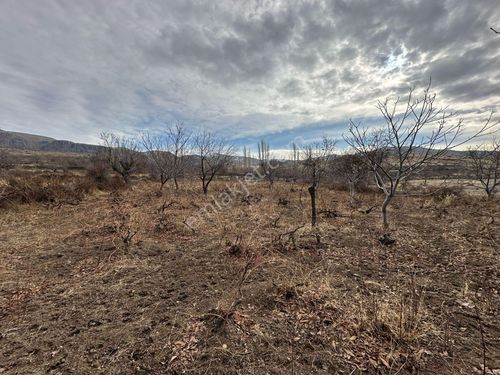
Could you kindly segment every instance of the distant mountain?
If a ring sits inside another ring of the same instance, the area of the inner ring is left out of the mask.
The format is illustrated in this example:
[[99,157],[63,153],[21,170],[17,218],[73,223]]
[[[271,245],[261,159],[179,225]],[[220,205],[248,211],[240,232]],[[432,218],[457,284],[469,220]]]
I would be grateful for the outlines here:
[[[445,152],[445,153],[440,156],[443,157],[464,157],[468,156],[468,151],[466,150],[460,150],[450,149]],[[413,154],[418,155],[422,155],[429,151],[427,150],[429,149],[422,147],[415,147],[413,150]],[[396,148],[393,148],[388,150],[390,155],[395,156],[397,155],[397,151]],[[430,152],[433,153],[439,151],[438,147],[435,150]],[[408,148],[406,147],[402,150],[406,151]]]
[[93,153],[99,150],[101,146],[78,143],[64,140],[58,140],[48,137],[24,133],[7,131],[0,129],[0,148],[7,148],[28,150],[56,152],[75,153]]

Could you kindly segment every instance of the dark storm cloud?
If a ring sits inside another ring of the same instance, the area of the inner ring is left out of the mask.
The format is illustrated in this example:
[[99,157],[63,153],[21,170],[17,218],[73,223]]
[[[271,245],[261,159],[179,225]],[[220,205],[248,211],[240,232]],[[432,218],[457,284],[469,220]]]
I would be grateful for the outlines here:
[[468,79],[445,86],[443,93],[458,100],[465,102],[473,100],[478,100],[487,99],[493,97],[500,98],[500,85],[496,84],[487,78],[481,78],[479,79]]
[[[462,53],[452,55],[448,55],[444,57],[432,62],[426,70],[428,75],[436,78],[437,82],[443,84],[456,82],[458,80],[466,78],[468,79],[475,78],[479,76],[492,76],[499,70],[499,66],[498,56],[490,54],[490,50],[489,46],[483,46],[470,49]],[[497,46],[500,47],[500,42]]]
[[[295,18],[290,12],[273,14],[265,11],[262,15],[245,18],[238,17],[230,22],[225,30],[221,30],[214,26],[208,28],[203,25],[169,25],[161,31],[161,35],[146,51],[146,55],[151,58],[153,62],[173,66],[190,66],[220,81],[233,81],[258,79],[271,75],[280,63],[280,57],[285,53],[293,33]],[[309,58],[304,59],[310,62]]]
[[499,83],[500,37],[489,30],[490,25],[499,27],[500,11],[497,0],[378,0],[210,1],[186,0],[107,2],[100,0],[73,2],[42,0],[36,2],[5,0],[0,3],[0,96],[0,127],[41,133],[80,140],[94,141],[101,130],[119,130],[128,133],[158,122],[181,118],[194,127],[206,126],[233,136],[235,125],[241,134],[257,136],[287,129],[291,132],[307,130],[309,124],[338,122],[351,117],[374,116],[376,100],[392,94],[403,95],[409,87],[425,85],[431,76],[441,104],[463,111],[473,108],[500,107]]

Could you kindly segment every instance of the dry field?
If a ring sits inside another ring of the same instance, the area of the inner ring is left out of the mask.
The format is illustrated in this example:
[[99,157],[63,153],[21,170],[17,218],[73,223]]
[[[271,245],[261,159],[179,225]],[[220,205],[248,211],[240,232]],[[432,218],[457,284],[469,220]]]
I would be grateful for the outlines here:
[[[347,193],[322,186],[319,200],[321,242],[318,246],[309,224],[309,200],[306,187],[278,182],[270,192],[264,184],[250,187],[250,197],[234,194],[227,207],[217,208],[207,220],[200,220],[194,230],[183,223],[201,211],[211,200],[202,196],[197,182],[183,182],[179,192],[169,187],[162,196],[156,195],[157,184],[138,180],[131,189],[114,192],[95,191],[77,204],[17,204],[0,209],[0,374],[420,374],[500,374],[500,202],[476,196],[449,195],[397,198],[389,211],[396,243],[387,246],[380,243],[380,221],[377,209],[365,211],[383,199],[375,193],[359,194],[356,208],[351,207]],[[228,189],[223,181],[216,181],[210,189],[215,196]]]
[[16,149],[0,148],[0,154],[3,153],[9,162],[16,166],[17,170],[29,171],[33,172],[52,171],[52,172],[70,169],[76,172],[83,169],[88,163],[89,155],[81,153],[67,153],[43,151],[39,151]]

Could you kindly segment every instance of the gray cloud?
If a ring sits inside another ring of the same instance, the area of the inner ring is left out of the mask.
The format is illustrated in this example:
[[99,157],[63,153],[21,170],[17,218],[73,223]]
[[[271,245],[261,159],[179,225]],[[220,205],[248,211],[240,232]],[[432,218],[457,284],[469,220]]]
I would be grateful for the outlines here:
[[404,94],[410,86],[425,84],[431,75],[441,104],[462,111],[500,107],[499,83],[500,38],[489,30],[500,18],[500,8],[495,0],[360,0],[226,1],[172,0],[106,2],[102,0],[89,0],[82,2],[5,0],[0,3],[0,128],[34,132],[82,141],[96,141],[101,129],[131,133],[160,121],[168,121],[178,118],[195,127],[205,126],[232,136],[237,132],[249,136],[265,135],[284,129],[308,129],[306,124],[342,121],[350,117],[371,117],[377,114],[374,105],[377,99],[394,94]]

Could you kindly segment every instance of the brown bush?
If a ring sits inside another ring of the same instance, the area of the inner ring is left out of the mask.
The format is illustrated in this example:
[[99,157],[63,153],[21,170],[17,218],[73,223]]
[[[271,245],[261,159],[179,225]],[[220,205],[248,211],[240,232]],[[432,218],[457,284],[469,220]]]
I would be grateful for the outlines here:
[[80,177],[72,176],[47,176],[41,175],[36,177],[18,176],[12,176],[2,183],[0,198],[0,205],[3,206],[10,203],[53,203],[60,204],[66,202],[70,202],[75,203],[81,201],[86,195],[93,191],[94,187],[88,180]]
[[110,175],[109,167],[104,161],[100,160],[92,160],[92,162],[87,169],[86,176],[87,183],[91,185],[100,190],[116,191],[125,187],[123,180],[117,176]]
[[103,162],[95,161],[87,168],[86,174],[87,178],[91,180],[96,183],[96,185],[105,183],[109,180],[108,169],[107,165]]
[[452,196],[459,197],[463,195],[463,190],[464,190],[462,186],[448,186],[439,189],[432,194],[436,200],[443,200],[450,196]]

